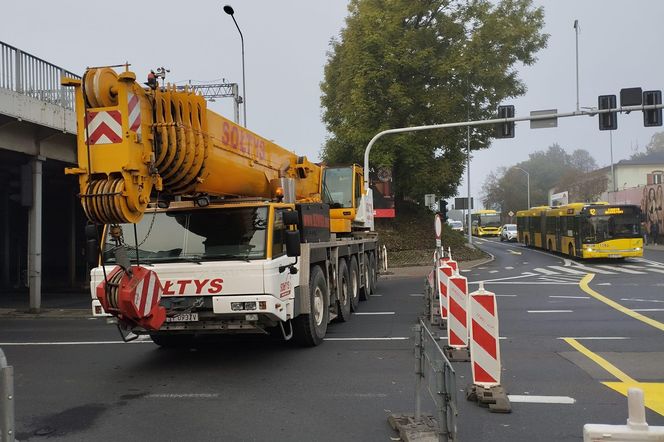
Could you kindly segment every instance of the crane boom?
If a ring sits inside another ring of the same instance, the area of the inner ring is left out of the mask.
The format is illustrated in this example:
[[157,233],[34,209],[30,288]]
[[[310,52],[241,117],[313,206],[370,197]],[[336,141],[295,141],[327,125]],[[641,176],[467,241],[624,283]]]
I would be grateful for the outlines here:
[[204,97],[190,90],[179,90],[174,86],[160,86],[155,83],[146,88],[139,84],[134,73],[129,71],[118,74],[111,68],[91,68],[86,71],[82,80],[67,79],[62,83],[76,88],[78,167],[69,169],[66,173],[78,175],[82,205],[87,216],[93,222],[102,224],[135,223],[142,218],[154,190],[168,196],[184,195],[193,196],[204,194],[220,197],[252,197],[273,198],[280,178],[295,179],[295,199],[299,201],[320,201],[321,167],[207,109]]

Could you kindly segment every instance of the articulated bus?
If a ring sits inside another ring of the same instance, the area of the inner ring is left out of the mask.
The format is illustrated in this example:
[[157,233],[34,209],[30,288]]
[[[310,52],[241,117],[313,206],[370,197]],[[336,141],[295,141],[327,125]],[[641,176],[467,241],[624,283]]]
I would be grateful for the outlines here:
[[500,214],[494,210],[480,210],[471,214],[472,235],[480,237],[485,236],[499,236],[501,224]]
[[518,240],[525,245],[580,258],[619,258],[643,256],[643,240],[640,226],[641,210],[637,205],[616,205],[605,203],[573,203],[567,205],[555,207],[541,206],[517,212],[517,222]]

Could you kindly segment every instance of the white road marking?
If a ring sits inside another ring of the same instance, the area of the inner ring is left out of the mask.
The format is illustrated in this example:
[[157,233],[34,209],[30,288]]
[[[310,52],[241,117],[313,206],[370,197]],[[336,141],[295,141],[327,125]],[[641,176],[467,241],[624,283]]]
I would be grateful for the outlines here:
[[485,270],[488,268],[484,266],[476,268],[479,270]]
[[0,347],[5,346],[52,346],[79,345],[93,345],[116,344],[139,344],[152,343],[152,340],[137,340],[126,343],[123,341],[67,341],[37,342],[0,342]]
[[660,273],[664,273],[664,269],[655,267],[656,266],[647,266],[643,267],[640,267],[644,270],[646,270],[652,272]]
[[219,397],[219,393],[167,393],[163,394],[149,394],[142,397],[149,398],[157,398],[162,399],[160,398],[171,399],[181,399],[186,398],[184,399],[197,398],[215,398]]
[[563,260],[564,262],[564,266],[567,267],[571,266],[572,264],[572,263],[571,259],[564,258]]
[[344,338],[338,337],[340,338],[324,338],[325,341],[394,341],[409,340],[409,337],[352,337]]
[[462,269],[461,272],[463,273],[467,273],[471,271],[470,269]]
[[517,295],[513,294],[497,294],[494,296],[499,297],[517,297]]
[[356,312],[353,314],[358,315],[393,315],[396,313],[392,311],[393,312]]
[[508,399],[512,402],[517,403],[531,403],[554,404],[573,404],[577,401],[573,398],[565,396],[548,396],[514,395],[508,395]]
[[378,294],[371,294],[371,297],[381,297],[384,295]]
[[624,301],[628,301],[643,302],[647,302],[664,303],[664,300],[643,299],[639,298],[622,298],[619,300]]
[[619,266],[599,265],[595,267],[605,268],[607,269],[625,273],[632,274],[645,274],[645,272],[639,271],[634,270]]
[[[447,336],[442,336],[438,337],[438,340],[444,341],[448,340]],[[502,336],[501,337],[500,335],[499,340],[504,340],[508,339],[508,337]]]
[[632,338],[626,337],[559,337],[556,339],[561,340],[567,339],[584,340],[627,340]]
[[512,270],[515,268],[511,266],[507,266],[506,268],[505,266],[505,270]]
[[426,295],[422,294],[409,294],[409,296],[414,297],[423,297]]
[[612,284],[610,283],[606,282],[608,283],[599,283],[596,285],[601,286],[609,286]]
[[533,270],[543,274],[550,275],[557,275],[558,273],[553,271],[542,268],[534,268]]
[[664,311],[664,308],[645,308],[643,309],[631,309],[632,311],[639,312],[660,312]]
[[589,272],[575,270],[570,267],[556,266],[548,266],[549,268],[561,271],[566,273],[578,275],[584,275]]
[[575,299],[590,299],[590,297],[586,296],[574,296],[556,295],[551,295],[548,297],[552,298],[556,298]]
[[527,310],[528,313],[569,313],[573,312],[573,310]]
[[498,270],[492,270],[488,272],[491,274],[499,273],[498,272]]
[[591,272],[601,274],[616,274],[615,272],[601,269],[601,268],[596,267],[592,267],[581,264],[577,264],[575,267],[584,269],[587,272]]

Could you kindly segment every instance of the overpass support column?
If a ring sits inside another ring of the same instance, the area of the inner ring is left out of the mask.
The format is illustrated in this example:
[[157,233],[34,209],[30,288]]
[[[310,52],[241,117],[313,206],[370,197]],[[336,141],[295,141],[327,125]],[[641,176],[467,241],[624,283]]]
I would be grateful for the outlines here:
[[33,200],[29,215],[29,237],[28,270],[30,302],[30,311],[39,313],[41,306],[41,286],[42,264],[42,211],[43,207],[42,200],[42,165],[46,158],[38,155],[32,159],[32,184]]

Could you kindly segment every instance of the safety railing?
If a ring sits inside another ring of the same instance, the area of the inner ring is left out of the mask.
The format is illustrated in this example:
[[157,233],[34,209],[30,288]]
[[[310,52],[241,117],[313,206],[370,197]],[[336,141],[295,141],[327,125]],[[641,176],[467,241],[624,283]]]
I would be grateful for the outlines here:
[[61,106],[67,109],[74,110],[74,88],[66,88],[60,84],[63,76],[71,77],[80,79],[80,76],[66,70],[5,43],[0,41],[0,88],[8,89],[31,97],[46,102]]
[[416,406],[415,415],[415,421],[421,419],[421,405],[423,394],[427,394],[435,404],[438,438],[439,442],[457,441],[457,426],[456,419],[457,413],[456,384],[455,371],[440,347],[436,338],[423,320],[419,319],[418,324],[414,327],[415,337]]
[[4,352],[0,348],[0,441],[15,442],[15,423],[14,400],[14,378],[13,367],[8,365]]

